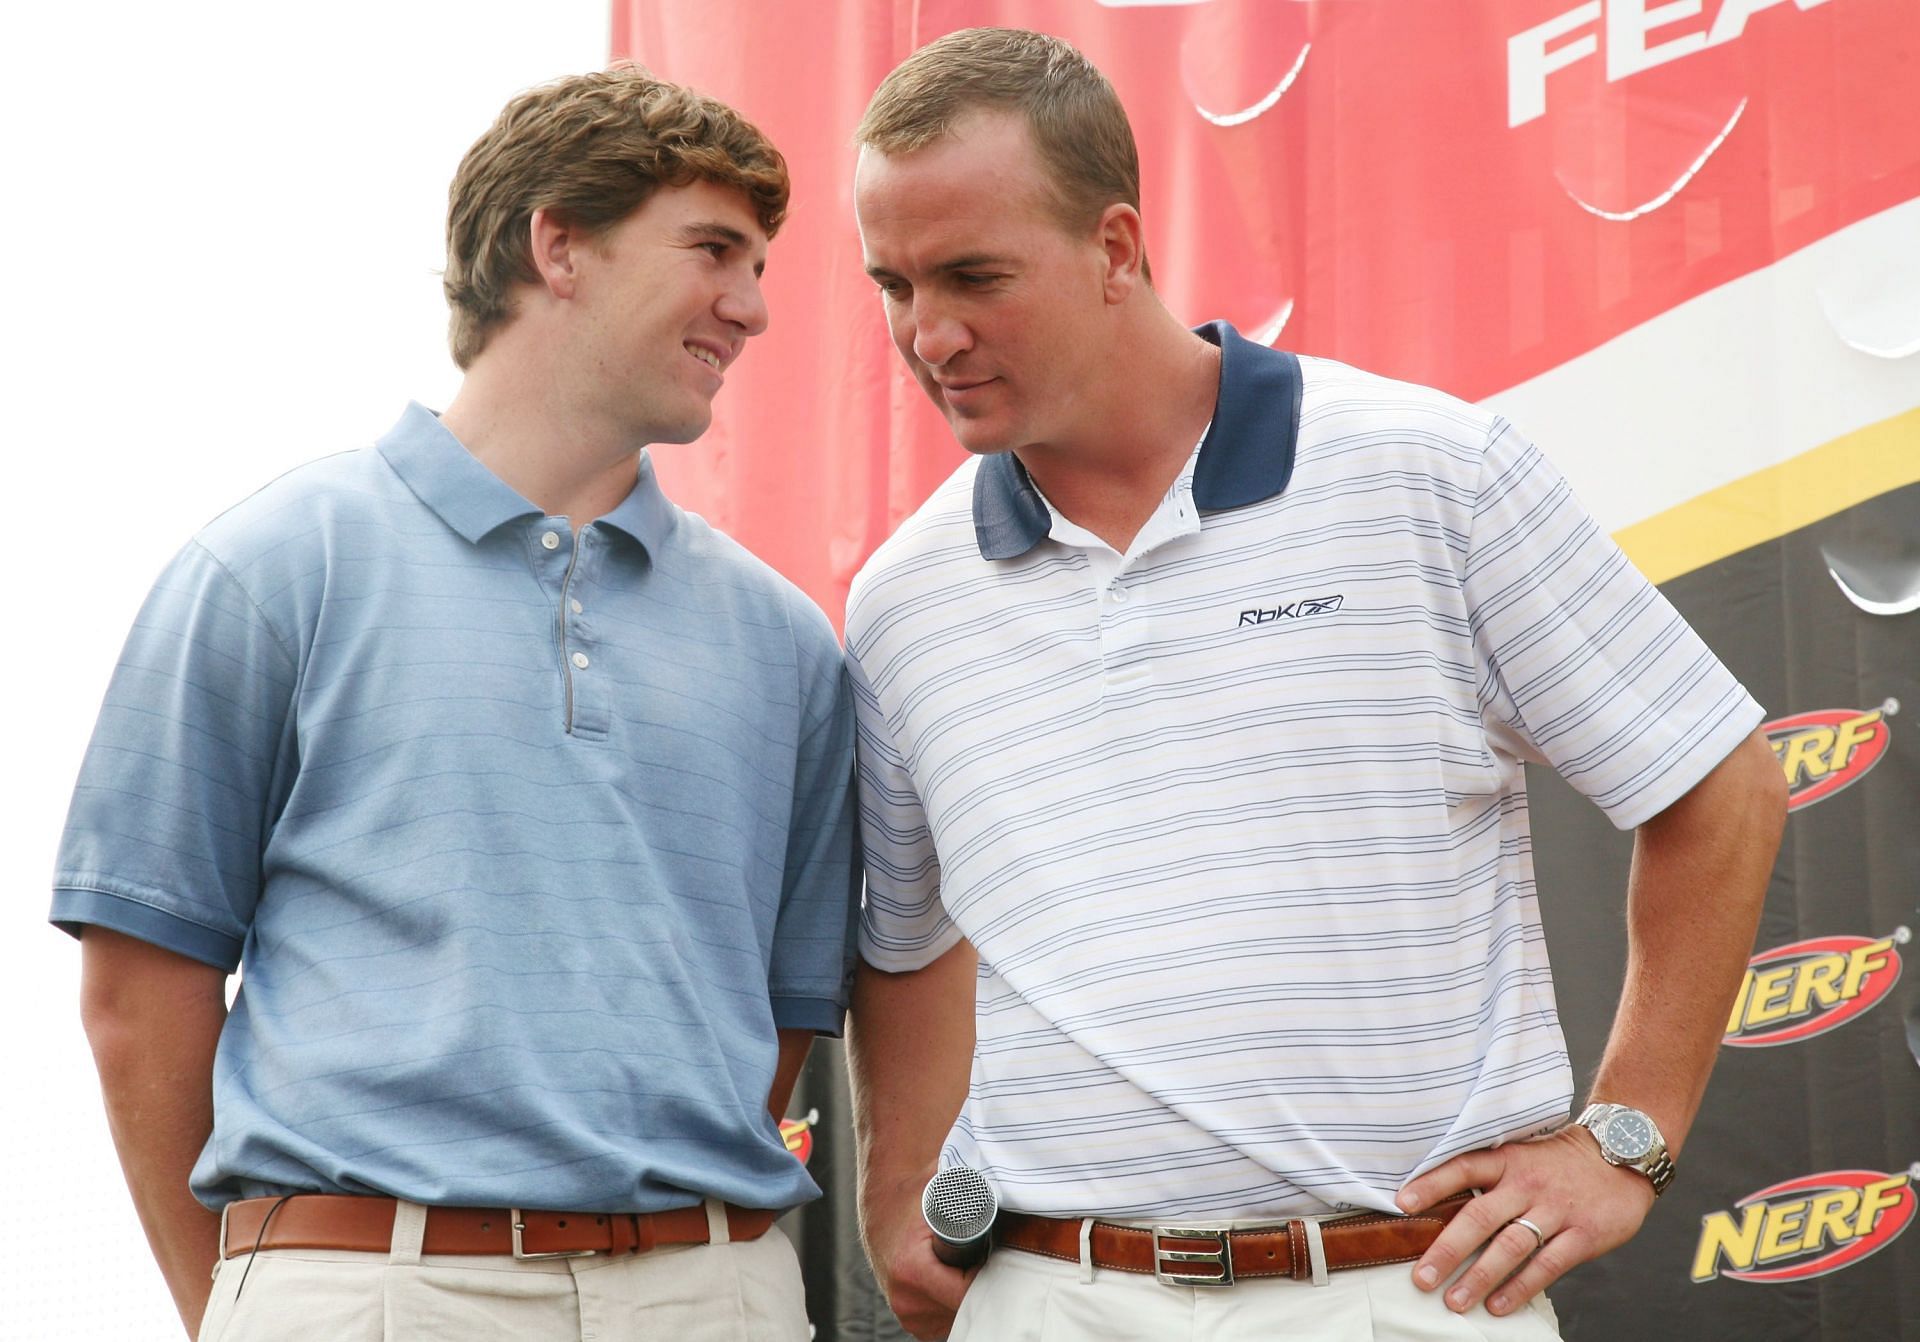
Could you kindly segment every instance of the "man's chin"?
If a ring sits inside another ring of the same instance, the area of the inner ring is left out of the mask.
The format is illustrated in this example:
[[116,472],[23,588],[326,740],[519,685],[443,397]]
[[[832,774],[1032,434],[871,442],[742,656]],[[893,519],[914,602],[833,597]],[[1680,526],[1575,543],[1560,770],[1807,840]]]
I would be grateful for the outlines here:
[[711,426],[712,416],[710,412],[701,416],[688,418],[678,423],[664,426],[657,426],[648,437],[648,442],[663,444],[684,444],[694,442],[706,433]]
[[1016,443],[1003,429],[997,429],[982,421],[948,413],[947,421],[957,443],[970,454],[981,456],[996,455],[1010,450]]

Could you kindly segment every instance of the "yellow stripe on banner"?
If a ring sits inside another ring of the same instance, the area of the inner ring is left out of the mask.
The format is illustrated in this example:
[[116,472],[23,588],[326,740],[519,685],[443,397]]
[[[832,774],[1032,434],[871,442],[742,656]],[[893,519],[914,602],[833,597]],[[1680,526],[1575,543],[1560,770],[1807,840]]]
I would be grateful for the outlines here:
[[1850,508],[1866,500],[1920,480],[1920,406],[1715,489],[1615,533],[1613,539],[1651,582],[1662,583]]

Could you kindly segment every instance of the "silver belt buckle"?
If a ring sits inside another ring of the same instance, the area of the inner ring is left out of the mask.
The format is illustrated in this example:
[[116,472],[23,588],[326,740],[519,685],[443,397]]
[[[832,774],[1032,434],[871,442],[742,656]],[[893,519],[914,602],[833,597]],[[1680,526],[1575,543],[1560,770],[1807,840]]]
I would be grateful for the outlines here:
[[593,1255],[598,1251],[591,1249],[570,1251],[530,1252],[524,1250],[523,1237],[525,1226],[524,1214],[516,1207],[509,1210],[511,1226],[511,1254],[516,1260],[527,1261],[584,1257]]
[[[1152,1228],[1154,1256],[1154,1276],[1158,1283],[1171,1286],[1222,1287],[1234,1284],[1228,1228],[1222,1227],[1178,1227],[1156,1226]],[[1185,1264],[1214,1265],[1220,1269],[1217,1274],[1196,1275]],[[1193,1248],[1168,1249],[1162,1246],[1162,1238],[1194,1244]],[[1210,1247],[1197,1247],[1204,1243]]]

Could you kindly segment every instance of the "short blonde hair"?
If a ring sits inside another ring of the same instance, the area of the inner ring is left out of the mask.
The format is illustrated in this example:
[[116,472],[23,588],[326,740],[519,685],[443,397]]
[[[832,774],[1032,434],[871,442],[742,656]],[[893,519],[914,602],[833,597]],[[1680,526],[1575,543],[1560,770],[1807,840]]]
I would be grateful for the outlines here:
[[511,315],[514,286],[539,280],[530,255],[529,223],[535,209],[548,209],[590,233],[601,233],[620,222],[659,189],[709,181],[742,191],[769,237],[776,233],[786,213],[790,185],[783,156],[759,130],[728,105],[689,89],[657,79],[635,65],[561,79],[517,96],[465,155],[450,187],[444,291],[451,310],[449,341],[454,362],[464,370]]
[[1126,113],[1111,83],[1082,53],[1059,38],[1021,29],[972,28],[949,34],[914,52],[885,78],[874,94],[855,135],[858,143],[890,156],[914,152],[946,133],[965,115],[978,110],[1006,110],[1023,116],[1046,172],[1061,224],[1076,231],[1090,226],[1110,204],[1121,203],[1140,209],[1140,175],[1137,150]]

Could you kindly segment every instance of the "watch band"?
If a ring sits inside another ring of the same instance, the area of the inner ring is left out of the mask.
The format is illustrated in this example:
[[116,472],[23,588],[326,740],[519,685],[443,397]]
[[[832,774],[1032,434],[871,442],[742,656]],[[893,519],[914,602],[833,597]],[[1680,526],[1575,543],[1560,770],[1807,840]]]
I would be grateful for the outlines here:
[[[1643,1112],[1626,1105],[1596,1102],[1588,1105],[1576,1121],[1594,1135],[1603,1157],[1611,1164],[1639,1172],[1649,1179],[1657,1196],[1662,1195],[1674,1177],[1675,1167],[1667,1144],[1657,1125]],[[1604,1134],[1611,1119],[1621,1111],[1632,1113],[1646,1123],[1652,1134],[1652,1144],[1640,1158],[1630,1160],[1618,1155],[1609,1147]]]
[[1674,1177],[1675,1167],[1668,1150],[1663,1142],[1657,1147],[1656,1157],[1650,1166],[1640,1167],[1650,1180],[1657,1197],[1663,1193]]

